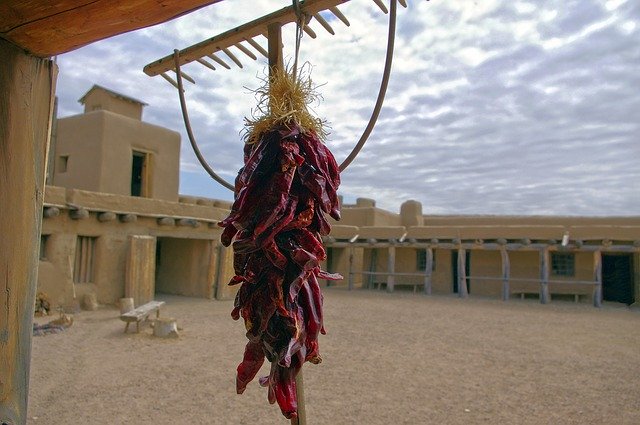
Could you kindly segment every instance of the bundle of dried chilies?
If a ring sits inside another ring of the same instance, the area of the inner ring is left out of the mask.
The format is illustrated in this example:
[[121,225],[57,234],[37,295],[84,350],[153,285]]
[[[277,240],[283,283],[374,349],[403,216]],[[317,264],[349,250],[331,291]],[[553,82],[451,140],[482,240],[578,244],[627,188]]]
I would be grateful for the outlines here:
[[329,234],[330,228],[325,213],[338,220],[340,216],[336,191],[340,182],[339,169],[334,157],[322,141],[324,137],[323,122],[310,114],[307,106],[316,96],[310,79],[282,71],[271,76],[264,87],[256,92],[262,97],[257,109],[263,114],[259,119],[247,120],[247,129],[244,164],[235,181],[235,200],[229,216],[219,224],[224,228],[221,242],[226,246],[233,245],[235,275],[230,284],[240,284],[232,314],[233,319],[244,318],[248,340],[243,359],[237,369],[237,392],[242,393],[261,368],[265,358],[272,364],[269,375],[260,379],[260,384],[268,388],[268,399],[271,404],[277,401],[284,416],[291,419],[297,415],[296,376],[305,361],[319,363],[318,335],[323,332],[322,295],[318,279],[342,279],[340,275],[329,274],[319,269],[319,263],[327,257],[320,236]]

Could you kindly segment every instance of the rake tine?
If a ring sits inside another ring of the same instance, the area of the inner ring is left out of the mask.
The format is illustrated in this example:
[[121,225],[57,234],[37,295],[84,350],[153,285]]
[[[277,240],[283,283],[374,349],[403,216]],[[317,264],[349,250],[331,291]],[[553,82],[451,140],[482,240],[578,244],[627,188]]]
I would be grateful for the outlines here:
[[387,8],[381,0],[373,0],[376,4],[383,12],[383,13],[388,14],[388,10]]
[[332,35],[336,35],[333,29],[325,19],[318,13],[317,13],[312,16],[324,27],[324,29]]
[[215,71],[216,69],[212,64],[205,60],[201,58],[200,59],[196,59],[197,62],[205,66],[210,69]]
[[236,47],[246,55],[252,59],[254,60],[258,60],[257,59],[256,55],[240,43],[238,43],[234,45]]
[[328,10],[332,13],[347,26],[350,26],[350,23],[344,14],[336,7],[332,7]]
[[227,48],[223,48],[222,50],[235,64],[241,68],[243,68],[243,66],[242,64],[234,54]]
[[[192,83],[193,84],[195,84],[195,80],[187,74],[182,71],[180,71],[181,76],[186,80]],[[175,70],[174,71],[175,73]]]
[[247,38],[246,41],[254,48],[265,57],[268,58],[268,53],[261,45],[251,38]]
[[231,69],[231,68],[228,64],[213,53],[212,53],[208,55],[207,56],[219,64],[227,69]]
[[176,81],[171,77],[165,73],[160,73],[161,77],[162,77],[177,89],[179,90],[179,87]]
[[401,5],[402,6],[405,8],[407,8],[407,5],[406,0],[398,0],[398,1]]
[[308,26],[304,26],[303,31],[308,34],[311,38],[315,39],[317,36],[317,34],[307,25]]

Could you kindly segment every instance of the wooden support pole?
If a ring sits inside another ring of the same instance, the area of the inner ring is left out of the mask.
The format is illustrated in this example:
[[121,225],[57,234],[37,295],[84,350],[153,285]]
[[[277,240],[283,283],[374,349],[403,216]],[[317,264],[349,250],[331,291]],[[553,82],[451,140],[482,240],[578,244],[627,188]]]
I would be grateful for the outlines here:
[[542,304],[546,304],[550,301],[549,289],[548,284],[549,286],[550,262],[550,256],[549,247],[547,246],[540,251],[540,301]]
[[425,265],[424,288],[424,293],[427,295],[431,295],[432,291],[432,281],[433,259],[433,248],[430,247],[425,250],[426,260]]
[[602,254],[599,250],[594,252],[593,261],[593,270],[594,278],[595,282],[593,290],[593,302],[595,307],[602,307],[602,300],[603,296],[602,289]]
[[[376,248],[372,248],[374,249],[371,249],[371,258],[370,262],[369,271],[373,273],[377,271],[377,255],[378,251]],[[370,274],[367,279],[367,287],[370,289],[375,289],[375,276],[374,274]]]
[[0,326],[0,424],[26,425],[31,351],[32,325],[34,310],[42,214],[47,148],[50,134],[57,67],[51,60],[36,58],[0,38],[0,150],[0,236]]
[[350,245],[349,250],[349,271],[348,284],[348,288],[349,290],[353,290],[354,286],[354,275],[353,271],[354,257],[355,247],[352,245]]
[[463,248],[458,248],[458,261],[457,265],[458,269],[458,294],[460,298],[467,298],[468,296],[467,284],[466,271],[466,250]]
[[276,71],[283,70],[284,66],[283,63],[282,40],[281,24],[278,21],[267,26],[268,31],[267,35],[268,43],[268,54],[269,74],[271,78]]
[[388,247],[388,256],[387,273],[388,271],[387,278],[387,292],[393,292],[395,283],[395,277],[393,273],[395,272],[395,266],[396,248],[393,244]]
[[508,252],[505,247],[502,247],[500,251],[502,260],[502,301],[508,301],[510,296],[509,277],[510,279],[510,261],[509,257]]

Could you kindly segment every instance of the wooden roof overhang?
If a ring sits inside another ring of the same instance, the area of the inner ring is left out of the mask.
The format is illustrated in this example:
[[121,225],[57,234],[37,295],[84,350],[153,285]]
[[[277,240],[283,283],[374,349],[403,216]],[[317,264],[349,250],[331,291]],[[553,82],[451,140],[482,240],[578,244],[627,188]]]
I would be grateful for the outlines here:
[[45,0],[2,0],[0,4],[0,37],[38,57],[48,57],[70,51],[102,39],[165,22],[205,6],[222,1],[223,0],[59,0],[55,1]]

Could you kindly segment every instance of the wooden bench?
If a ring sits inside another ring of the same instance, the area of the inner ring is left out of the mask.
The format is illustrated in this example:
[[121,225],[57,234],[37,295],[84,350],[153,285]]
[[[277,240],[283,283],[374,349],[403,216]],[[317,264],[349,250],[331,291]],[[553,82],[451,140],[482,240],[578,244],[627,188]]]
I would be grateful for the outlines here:
[[136,322],[137,329],[136,332],[139,333],[139,325],[141,321],[146,320],[151,313],[156,312],[156,318],[158,318],[160,314],[160,308],[166,303],[163,301],[151,301],[132,310],[128,312],[124,313],[120,315],[120,319],[126,323],[124,332],[127,333],[130,323]]

